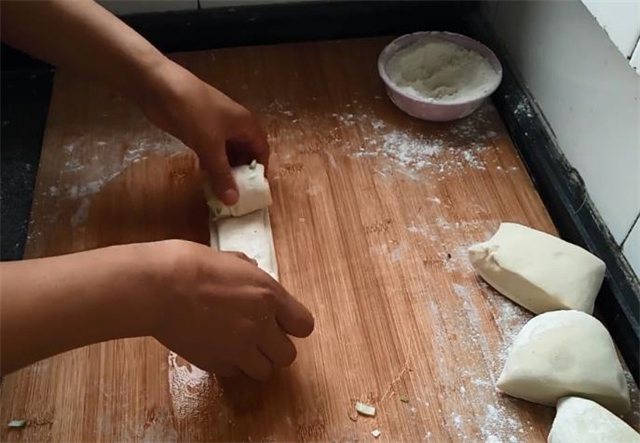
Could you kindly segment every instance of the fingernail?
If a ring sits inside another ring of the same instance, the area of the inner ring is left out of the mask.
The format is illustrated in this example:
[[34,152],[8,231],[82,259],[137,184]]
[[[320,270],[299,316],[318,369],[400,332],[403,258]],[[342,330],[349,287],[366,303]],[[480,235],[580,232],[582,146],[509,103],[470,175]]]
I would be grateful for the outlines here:
[[238,195],[238,191],[232,188],[225,190],[222,196],[223,201],[228,205],[232,205],[236,203],[237,203],[239,197]]

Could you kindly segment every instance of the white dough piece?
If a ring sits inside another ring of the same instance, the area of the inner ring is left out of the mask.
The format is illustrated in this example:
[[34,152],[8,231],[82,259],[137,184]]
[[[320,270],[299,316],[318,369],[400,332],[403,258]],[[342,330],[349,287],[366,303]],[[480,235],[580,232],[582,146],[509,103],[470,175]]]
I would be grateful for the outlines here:
[[225,206],[206,189],[211,213],[210,226],[211,246],[222,251],[234,251],[241,252],[257,261],[258,266],[277,280],[278,272],[268,207],[272,201],[269,185],[264,173],[264,166],[253,161],[250,165],[241,166],[233,169],[233,173],[239,188],[239,200],[236,205],[229,207]]
[[278,270],[269,216],[268,209],[264,208],[239,217],[235,217],[217,220],[217,240],[218,248],[222,251],[239,251],[256,260],[259,267],[271,275],[274,279],[278,280]]
[[548,443],[640,443],[640,434],[615,415],[600,405],[590,400],[577,397],[568,397],[562,399],[558,402],[557,411],[548,439]]
[[210,208],[213,220],[228,217],[236,217],[244,215],[269,206],[272,202],[269,184],[264,174],[264,166],[254,161],[249,165],[244,165],[231,169],[237,184],[239,193],[239,200],[234,206],[226,206],[219,201],[212,193],[208,186],[204,187],[207,195],[207,202]]
[[579,311],[566,310],[545,313],[532,318],[522,329],[516,337],[510,349],[505,365],[497,383],[499,389],[512,396],[538,403],[554,406],[561,397],[574,396],[589,398],[617,413],[627,412],[630,407],[628,387],[612,340],[606,328],[594,317]]
[[470,261],[480,276],[499,292],[518,304],[535,313],[540,313],[554,310],[573,309],[592,314],[595,299],[602,284],[606,267],[603,261],[584,249],[551,235],[514,223],[502,223],[493,237],[486,242],[475,245],[469,248]]

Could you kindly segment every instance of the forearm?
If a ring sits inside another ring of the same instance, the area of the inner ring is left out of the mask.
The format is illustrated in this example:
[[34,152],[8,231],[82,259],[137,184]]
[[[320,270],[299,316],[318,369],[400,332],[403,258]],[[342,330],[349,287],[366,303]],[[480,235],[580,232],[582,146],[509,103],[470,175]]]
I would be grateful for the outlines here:
[[2,1],[1,30],[3,41],[32,55],[58,66],[72,69],[108,84],[136,101],[144,100],[146,95],[154,93],[149,90],[154,87],[154,75],[170,62],[146,40],[116,17],[92,0],[42,0],[38,1]]
[[136,245],[118,246],[57,257],[5,263],[0,265],[0,354],[1,372],[6,374],[43,358],[86,345],[116,338],[150,335],[159,315],[161,291],[165,289],[163,273],[165,256],[162,242]]

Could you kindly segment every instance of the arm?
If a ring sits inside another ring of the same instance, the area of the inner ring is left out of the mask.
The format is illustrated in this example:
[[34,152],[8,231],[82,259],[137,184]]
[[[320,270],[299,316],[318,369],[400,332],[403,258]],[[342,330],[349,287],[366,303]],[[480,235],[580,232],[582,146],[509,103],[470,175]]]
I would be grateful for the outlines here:
[[56,257],[0,264],[0,371],[5,374],[47,357],[86,345],[117,338],[144,336],[153,336],[182,356],[203,369],[223,375],[233,375],[241,371],[259,380],[269,376],[274,367],[289,365],[296,356],[295,347],[286,334],[304,337],[313,331],[312,315],[276,282],[241,254],[216,252],[205,246],[178,240],[171,241],[118,246]]
[[57,66],[68,68],[104,82],[138,102],[145,100],[141,95],[148,93],[137,85],[149,83],[154,73],[161,70],[166,61],[165,57],[146,40],[98,4],[91,0],[45,0],[41,1],[10,1],[2,3],[1,29],[2,41]]
[[61,67],[70,68],[109,85],[138,104],[150,121],[180,139],[199,155],[202,167],[212,181],[214,192],[225,204],[234,204],[237,200],[237,191],[225,149],[228,144],[237,151],[234,156],[242,161],[256,159],[265,165],[268,161],[269,148],[265,136],[255,118],[250,112],[163,55],[139,34],[92,0],[44,0],[40,1],[2,1],[1,32],[3,41],[35,56]]
[[[160,288],[160,278],[150,270],[163,267],[162,257],[149,255],[149,245],[119,246],[57,257],[0,263],[0,359],[2,374],[7,373],[46,357],[89,344],[116,338],[150,335],[157,312],[145,310],[145,306],[154,307],[150,299],[157,296],[152,288]],[[155,262],[149,263],[142,261],[151,258]]]

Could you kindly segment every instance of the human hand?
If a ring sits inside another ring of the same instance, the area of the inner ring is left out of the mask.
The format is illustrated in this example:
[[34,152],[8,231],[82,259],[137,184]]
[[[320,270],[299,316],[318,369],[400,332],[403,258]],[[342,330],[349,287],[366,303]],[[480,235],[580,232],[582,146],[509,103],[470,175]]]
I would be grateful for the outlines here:
[[198,154],[200,161],[200,166],[211,183],[214,194],[226,205],[234,205],[238,199],[238,191],[230,167],[249,163],[254,159],[267,167],[269,158],[269,147],[267,139],[256,118],[251,112],[169,59],[149,75],[148,86],[149,93],[140,95],[140,105],[147,118],[157,126],[178,138]]
[[266,380],[276,368],[290,365],[296,357],[296,348],[287,334],[297,337],[306,337],[312,332],[314,325],[313,315],[277,282],[257,267],[253,261],[240,253],[214,251],[202,245],[181,241],[172,241],[166,243],[172,250],[174,269],[168,275],[170,283],[165,293],[163,314],[155,328],[154,336],[170,349],[202,369],[224,376],[233,376],[242,372],[257,380]]

